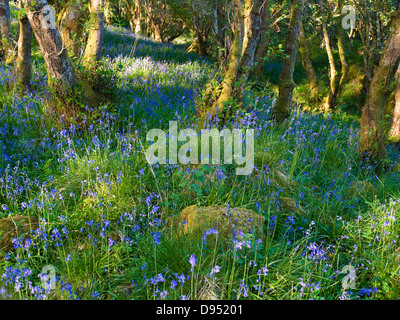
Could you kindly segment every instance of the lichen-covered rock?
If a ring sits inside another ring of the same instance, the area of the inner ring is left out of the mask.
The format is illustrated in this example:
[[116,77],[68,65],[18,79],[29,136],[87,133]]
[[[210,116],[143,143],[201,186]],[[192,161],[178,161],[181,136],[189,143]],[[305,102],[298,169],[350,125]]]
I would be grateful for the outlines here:
[[22,215],[18,216],[11,216],[6,218],[0,219],[0,252],[7,252],[13,249],[13,245],[12,242],[13,238],[17,238],[22,236],[32,230],[39,228],[39,223],[38,219],[32,216]]
[[251,210],[243,208],[229,208],[225,206],[216,206],[200,207],[195,205],[186,208],[182,211],[179,218],[181,223],[183,226],[183,234],[199,235],[203,235],[207,229],[214,228],[218,231],[218,236],[226,239],[237,238],[241,238],[241,234],[254,233],[256,236],[262,234],[262,230],[266,219],[261,215]]

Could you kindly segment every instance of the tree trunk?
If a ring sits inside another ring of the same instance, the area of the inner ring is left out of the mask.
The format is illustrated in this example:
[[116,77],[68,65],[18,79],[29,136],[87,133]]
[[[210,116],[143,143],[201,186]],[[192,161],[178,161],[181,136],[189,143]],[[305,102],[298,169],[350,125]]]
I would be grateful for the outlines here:
[[298,41],[304,6],[304,0],[292,0],[290,20],[286,39],[285,50],[285,56],[279,79],[279,96],[273,111],[273,116],[278,123],[286,120],[290,116],[291,110],[293,90],[295,86],[293,79],[293,74],[295,66],[298,47]]
[[11,30],[10,13],[9,0],[0,0],[0,58],[4,60],[8,65],[12,60],[11,48],[12,38]]
[[153,1],[149,1],[145,3],[145,7],[147,15],[146,17],[148,28],[148,30],[151,32],[147,35],[150,37],[151,36],[154,40],[158,42],[162,42],[164,41],[161,23],[161,18],[162,12],[160,12],[157,16],[154,6]]
[[90,65],[100,60],[101,56],[101,52],[103,44],[104,30],[104,0],[91,0],[90,11],[90,20],[91,24],[87,44],[85,49],[85,53],[83,61],[84,65]]
[[256,50],[260,40],[261,24],[261,17],[259,13],[262,6],[265,0],[245,0],[244,11],[245,18],[244,21],[244,35],[243,42],[242,55],[240,60],[238,78],[240,82],[242,87],[239,91],[239,96],[243,95],[244,87],[248,79],[250,70],[254,64],[254,59]]
[[330,77],[329,75],[330,83],[330,88],[329,95],[326,99],[324,107],[325,111],[331,110],[335,104],[337,94],[336,77],[337,72],[336,69],[333,55],[330,43],[330,41],[327,29],[325,16],[325,12],[322,0],[319,0],[319,4],[321,13],[321,18],[323,35],[326,49],[328,57],[330,70]]
[[214,40],[219,48],[218,55],[217,59],[221,66],[221,68],[225,71],[227,70],[228,58],[230,54],[229,49],[231,47],[226,45],[225,29],[223,25],[222,25],[225,14],[224,8],[220,2],[215,1],[211,14],[212,30],[214,36]]
[[391,123],[390,126],[389,137],[391,141],[395,142],[399,142],[400,140],[400,66],[399,64],[395,77],[395,82],[396,84],[394,94],[394,104]]
[[111,1],[107,0],[105,0],[104,9],[104,19],[106,24],[112,24],[112,17],[113,15]]
[[259,80],[263,79],[263,75],[264,59],[267,53],[267,45],[269,26],[269,0],[264,0],[259,11],[259,15],[261,20],[260,39],[257,46],[254,56],[254,65],[253,69],[250,74],[252,79]]
[[303,67],[306,72],[308,79],[310,91],[310,102],[315,103],[319,102],[319,92],[317,76],[311,60],[308,43],[306,38],[303,24],[301,24],[299,34],[299,50],[301,54],[302,62]]
[[40,49],[43,55],[47,68],[49,81],[49,85],[59,99],[67,104],[71,97],[75,98],[79,93],[81,102],[90,107],[94,107],[97,105],[96,96],[91,87],[81,80],[77,75],[69,58],[67,50],[63,45],[62,40],[54,20],[54,17],[50,16],[48,10],[47,13],[44,7],[48,5],[46,0],[37,1],[35,0],[26,0],[26,4],[27,16],[32,27]]
[[151,19],[151,22],[152,36],[155,41],[163,43],[163,38],[161,30],[161,27],[159,21],[155,19]]
[[130,29],[133,34],[135,31],[135,27],[136,29],[135,23],[132,17],[131,18],[130,20],[129,18]]
[[206,40],[204,35],[199,31],[197,31],[196,34],[197,34],[198,46],[198,54],[201,56],[206,56],[207,52],[206,45]]
[[135,11],[134,16],[135,28],[134,32],[139,35],[143,35],[142,22],[142,9],[141,5],[139,1],[135,1]]
[[80,55],[81,46],[84,28],[84,23],[86,16],[85,10],[82,10],[82,5],[79,0],[79,2],[75,4],[67,4],[60,14],[59,20],[60,32],[64,44],[68,49],[69,55],[73,57],[79,57]]
[[17,62],[17,68],[16,66],[18,80],[17,81],[17,86],[22,92],[26,90],[26,88],[30,86],[30,82],[32,77],[31,56],[32,36],[32,28],[30,23],[26,15],[19,20],[19,29],[18,50],[16,64]]
[[193,2],[192,7],[192,11],[194,12],[193,27],[195,35],[197,39],[197,53],[201,56],[206,56],[207,52],[206,46],[207,38],[207,34],[204,32],[202,32],[204,25],[203,27],[203,22],[197,13],[195,4]]
[[133,1],[128,9],[128,18],[130,26],[132,32],[138,35],[142,35],[143,34],[142,23],[142,8],[140,3],[138,0],[134,0],[136,1]]
[[384,115],[388,94],[387,90],[389,85],[393,82],[394,77],[400,61],[400,12],[396,11],[391,18],[390,33],[388,38],[378,66],[370,82],[367,95],[367,101],[364,107],[361,119],[360,142],[360,149],[361,155],[364,160],[368,159],[371,161],[379,160],[386,156],[385,143],[386,133]]
[[[337,92],[337,96],[339,96],[341,92],[342,87],[347,75],[348,68],[345,56],[344,48],[343,44],[344,38],[344,30],[340,25],[338,29],[338,40],[337,45],[338,43],[338,48],[341,64],[341,77],[338,85]],[[339,11],[341,14],[343,6],[343,2],[342,0],[338,0],[338,5]]]
[[[254,56],[260,37],[261,21],[259,11],[263,3],[263,0],[235,0],[234,4],[235,8],[234,37],[231,54],[228,67],[223,81],[221,94],[211,110],[212,115],[215,115],[217,111],[222,111],[225,103],[232,99],[236,105],[241,105],[243,100],[243,95],[250,71],[254,64]],[[234,112],[231,109],[228,113]],[[224,114],[228,116],[229,114]]]
[[228,68],[225,74],[222,86],[222,90],[220,95],[218,99],[214,104],[210,110],[210,114],[214,116],[219,112],[223,110],[224,105],[227,101],[233,97],[236,83],[238,78],[239,69],[240,61],[242,55],[243,47],[244,19],[243,4],[242,0],[234,0],[235,14],[235,20],[234,41],[232,45],[231,54],[229,61]]

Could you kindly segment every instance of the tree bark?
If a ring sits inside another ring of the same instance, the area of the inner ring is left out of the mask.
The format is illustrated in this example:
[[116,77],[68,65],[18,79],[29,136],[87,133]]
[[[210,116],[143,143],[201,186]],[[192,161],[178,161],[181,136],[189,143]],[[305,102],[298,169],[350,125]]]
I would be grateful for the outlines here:
[[11,62],[11,47],[12,39],[11,28],[10,13],[9,0],[0,0],[0,58],[6,61],[7,64]]
[[43,55],[47,68],[49,81],[49,85],[53,90],[57,97],[68,105],[69,100],[79,94],[82,103],[94,108],[97,104],[96,96],[91,87],[78,77],[70,60],[66,49],[63,44],[60,34],[56,25],[54,19],[46,9],[47,4],[47,0],[26,0],[26,4],[27,16],[32,27],[40,49]]
[[201,56],[206,56],[207,52],[206,43],[206,38],[198,29],[196,32],[198,48],[198,54]]
[[[260,39],[261,25],[261,19],[259,13],[261,7],[264,1],[260,0],[234,0],[235,13],[234,30],[234,41],[232,45],[231,54],[227,70],[225,74],[221,92],[219,97],[210,110],[212,115],[216,115],[217,111],[222,112],[225,103],[231,100],[236,105],[241,105],[243,100],[243,95],[250,71],[254,64],[254,57],[256,49]],[[227,114],[233,112],[232,108],[230,111],[226,110]],[[229,117],[229,114],[224,115]]]
[[193,28],[197,41],[197,51],[200,56],[206,56],[207,52],[206,44],[207,42],[207,37],[208,31],[205,31],[204,25],[204,21],[202,19],[201,15],[197,12],[195,4],[193,2],[192,7],[192,12],[194,13],[193,24]]
[[290,116],[291,110],[293,91],[295,84],[293,80],[293,74],[296,61],[298,46],[298,41],[304,6],[304,0],[292,0],[290,20],[286,39],[285,50],[285,56],[279,79],[279,96],[273,111],[273,116],[278,123],[286,120]]
[[210,110],[210,114],[214,116],[219,112],[223,110],[224,105],[228,100],[234,96],[235,85],[237,81],[238,77],[240,61],[242,55],[243,47],[244,19],[243,3],[242,0],[234,0],[235,14],[235,20],[234,41],[232,45],[231,54],[229,61],[228,68],[225,74],[222,86],[222,90],[220,95],[218,99],[214,104]]
[[325,12],[322,0],[319,0],[319,4],[321,13],[321,18],[323,35],[326,49],[328,57],[330,70],[330,77],[329,75],[330,83],[330,89],[328,97],[326,99],[324,107],[325,111],[331,110],[334,106],[336,101],[337,94],[336,77],[337,72],[336,70],[335,63],[332,51],[329,37],[326,24]]
[[133,30],[135,33],[136,34],[141,35],[143,34],[142,23],[142,8],[140,2],[137,0],[133,3],[135,4],[134,17],[134,21],[135,29]]
[[18,50],[16,63],[17,65],[16,69],[18,78],[17,82],[17,86],[20,91],[24,91],[30,87],[30,83],[32,76],[31,56],[32,36],[32,28],[27,16],[26,15],[19,20],[19,29]]
[[313,66],[312,61],[310,55],[308,43],[306,38],[303,24],[301,24],[299,34],[299,50],[301,54],[302,62],[303,67],[306,72],[308,79],[310,91],[310,102],[315,103],[319,102],[319,93],[318,82],[315,70]]
[[211,14],[212,30],[214,37],[213,38],[220,50],[218,52],[218,61],[220,64],[222,69],[225,71],[227,70],[228,59],[230,54],[230,46],[227,45],[226,41],[225,33],[226,35],[225,29],[223,25],[224,22],[225,12],[224,8],[221,2],[215,1],[215,2],[211,10]]
[[256,79],[254,80],[259,80],[263,79],[263,75],[264,59],[267,53],[267,45],[269,25],[269,0],[264,0],[261,5],[259,12],[260,18],[261,19],[260,38],[254,56],[254,65],[253,69],[250,74],[251,78]]
[[369,85],[367,96],[367,101],[363,109],[361,120],[360,139],[360,151],[361,155],[364,160],[368,159],[371,161],[380,160],[386,156],[385,143],[385,139],[387,132],[385,125],[384,115],[388,97],[388,86],[392,83],[400,61],[400,12],[396,11],[391,17],[390,33],[380,60],[378,65]]
[[395,82],[396,84],[394,94],[394,104],[392,116],[389,133],[389,137],[391,141],[395,142],[399,142],[400,140],[400,66],[399,64],[395,77]]
[[[338,43],[337,41],[338,47],[339,55],[341,63],[341,78],[340,78],[337,90],[337,96],[339,96],[340,95],[343,84],[347,76],[348,67],[347,62],[345,57],[344,44],[343,46],[344,36],[344,30],[340,25],[338,29]],[[342,11],[343,6],[343,2],[342,0],[338,0],[338,7],[340,14]]]
[[160,42],[164,42],[164,36],[163,31],[162,18],[164,14],[165,7],[163,4],[160,9],[161,10],[156,10],[156,9],[152,0],[146,2],[144,7],[145,7],[147,15],[146,18],[150,33],[148,34],[149,38],[151,36],[155,41]]
[[86,14],[84,10],[82,10],[82,3],[79,1],[76,3],[67,4],[60,14],[59,21],[60,33],[65,46],[68,48],[69,55],[73,57],[79,57],[80,55],[81,46],[84,28],[84,22],[86,18]]
[[101,52],[103,44],[104,30],[104,0],[91,0],[90,11],[90,20],[91,24],[87,44],[85,49],[85,53],[83,61],[83,65],[90,65],[100,60],[101,56]]
[[262,19],[259,13],[262,6],[265,0],[245,0],[244,11],[245,18],[244,21],[244,35],[243,42],[242,55],[240,60],[238,78],[241,84],[241,88],[238,93],[239,101],[244,90],[244,86],[248,79],[250,71],[254,64],[254,59],[256,50],[259,44],[260,39],[261,27],[261,23]]

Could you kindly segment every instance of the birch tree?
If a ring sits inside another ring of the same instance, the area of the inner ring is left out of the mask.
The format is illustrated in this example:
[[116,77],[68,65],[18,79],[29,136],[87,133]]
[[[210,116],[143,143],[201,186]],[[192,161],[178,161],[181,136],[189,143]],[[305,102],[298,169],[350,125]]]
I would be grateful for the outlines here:
[[[55,18],[51,13],[48,4],[46,0],[26,0],[24,6],[27,12],[27,16],[45,61],[47,69],[49,85],[53,90],[56,97],[63,102],[64,108],[69,108],[71,99],[79,98],[80,102],[91,107],[95,107],[97,103],[96,95],[90,86],[86,82],[79,78],[68,55],[68,51],[64,45],[55,22]],[[67,113],[71,113],[75,110],[63,110]]]

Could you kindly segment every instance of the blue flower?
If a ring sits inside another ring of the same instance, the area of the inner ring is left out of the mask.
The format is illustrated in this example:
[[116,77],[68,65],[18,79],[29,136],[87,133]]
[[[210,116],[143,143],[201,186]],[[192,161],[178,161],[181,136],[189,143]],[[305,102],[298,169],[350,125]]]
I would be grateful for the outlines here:
[[214,276],[213,275],[220,272],[221,266],[220,268],[217,264],[214,268],[213,267],[210,273],[210,276]]
[[197,259],[193,254],[192,254],[189,260],[189,262],[191,265],[191,272],[193,272],[193,269],[195,265],[196,267]]
[[207,229],[204,234],[202,240],[205,246],[206,244],[206,238],[209,236],[207,235],[213,234],[217,235],[218,233],[218,231],[214,228],[209,228],[211,229]]

